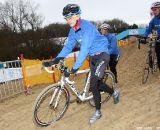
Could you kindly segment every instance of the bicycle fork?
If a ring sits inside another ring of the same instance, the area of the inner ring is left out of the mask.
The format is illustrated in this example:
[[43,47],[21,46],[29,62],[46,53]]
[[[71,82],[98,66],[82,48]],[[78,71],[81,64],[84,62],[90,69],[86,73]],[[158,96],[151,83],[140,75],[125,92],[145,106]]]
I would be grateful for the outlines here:
[[[54,109],[56,109],[57,108],[60,97],[61,93],[62,93],[62,89],[60,88],[56,88],[54,91],[54,92],[51,99],[49,103],[49,105],[54,107]],[[54,102],[54,106],[53,105]]]

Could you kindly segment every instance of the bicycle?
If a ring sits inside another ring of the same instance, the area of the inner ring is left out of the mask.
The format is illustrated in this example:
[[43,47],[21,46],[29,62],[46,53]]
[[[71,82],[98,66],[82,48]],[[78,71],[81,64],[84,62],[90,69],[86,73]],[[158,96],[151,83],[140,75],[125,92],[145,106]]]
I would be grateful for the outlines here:
[[[152,38],[149,38],[148,41],[149,45],[148,43],[149,48],[147,54],[146,62],[145,66],[143,70],[142,80],[142,84],[145,84],[147,81],[149,77],[149,73],[151,72],[152,74],[157,71],[158,66],[157,64],[157,60],[155,52],[155,44],[157,40],[157,35],[155,29],[152,34]],[[139,41],[138,47],[140,50],[140,43]]]
[[[76,95],[78,103],[79,102],[84,102],[89,101],[89,104],[94,107],[95,105],[93,100],[93,96],[91,92],[89,92],[90,82],[90,78],[91,74],[89,69],[87,70],[82,70],[77,72],[76,74],[84,73],[84,72],[88,73],[88,75],[85,82],[85,86],[82,93],[79,93],[77,89],[75,88],[74,83],[76,82],[70,80],[64,76],[64,72],[67,71],[67,67],[65,67],[64,63],[62,60],[59,64],[54,66],[55,67],[61,72],[61,78],[59,82],[55,84],[52,84],[47,87],[40,93],[35,102],[33,108],[33,122],[38,126],[45,127],[50,125],[61,119],[64,115],[67,110],[70,103],[70,94],[67,87],[69,87],[73,92]],[[114,74],[107,70],[106,71],[103,78],[103,82],[107,82],[114,90],[115,88],[115,79]],[[109,100],[111,96],[112,95],[106,94],[108,93],[101,92],[101,104]],[[45,67],[44,69],[49,73],[54,73],[54,71],[50,71],[49,69]]]

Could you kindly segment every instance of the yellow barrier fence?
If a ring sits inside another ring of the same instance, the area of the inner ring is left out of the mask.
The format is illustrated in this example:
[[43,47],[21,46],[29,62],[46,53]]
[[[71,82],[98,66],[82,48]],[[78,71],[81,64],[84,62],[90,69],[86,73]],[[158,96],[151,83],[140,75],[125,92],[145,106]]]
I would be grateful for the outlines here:
[[[44,61],[36,60],[32,60],[24,59],[22,60],[23,72],[23,79],[25,82],[24,86],[30,87],[41,84],[49,83],[53,83],[59,81],[60,77],[60,72],[55,68],[51,68],[56,72],[52,74],[47,73],[43,68],[42,70],[42,62]],[[71,58],[66,58],[65,61],[65,66],[69,68],[73,68],[72,67],[74,64],[76,60],[76,57],[69,57]],[[80,66],[80,70],[83,70],[89,68],[89,58],[87,58],[83,65],[82,66],[81,68]]]
[[121,40],[119,41],[118,42],[118,46],[120,47],[124,46],[128,46],[129,45],[129,41],[127,40],[123,41],[125,40]]
[[120,40],[118,41],[118,45],[119,47],[128,46],[128,45],[136,43],[137,39],[136,37],[132,36],[127,39],[125,40]]

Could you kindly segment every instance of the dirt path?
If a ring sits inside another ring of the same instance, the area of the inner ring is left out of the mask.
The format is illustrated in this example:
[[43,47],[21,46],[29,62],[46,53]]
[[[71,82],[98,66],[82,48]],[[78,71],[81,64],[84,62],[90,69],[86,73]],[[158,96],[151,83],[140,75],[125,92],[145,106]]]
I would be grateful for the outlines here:
[[35,99],[42,89],[43,88],[33,89],[31,95],[26,96],[22,95],[13,98],[0,103],[0,130],[42,130],[40,129],[49,130],[138,130],[138,126],[143,128],[141,130],[147,129],[148,126],[154,130],[160,130],[155,127],[160,127],[160,82],[157,77],[158,73],[150,77],[149,81],[146,85],[142,85],[141,82],[142,69],[144,64],[146,47],[142,46],[142,49],[140,50],[137,49],[136,45],[132,45],[125,47],[121,48],[121,59],[118,66],[119,82],[117,85],[121,93],[120,103],[116,105],[113,104],[112,99],[108,102],[102,106],[102,111],[103,115],[102,118],[93,125],[89,125],[88,120],[92,114],[95,108],[90,107],[87,103],[83,104],[72,103],[69,108],[64,117],[58,122],[54,125],[50,126],[46,128],[39,128],[34,125],[32,121],[32,107]]

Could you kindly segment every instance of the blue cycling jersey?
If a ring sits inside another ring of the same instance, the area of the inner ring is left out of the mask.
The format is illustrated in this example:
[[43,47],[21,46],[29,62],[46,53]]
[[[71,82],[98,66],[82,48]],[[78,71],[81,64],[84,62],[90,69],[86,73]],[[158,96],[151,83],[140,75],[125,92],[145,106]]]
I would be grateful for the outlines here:
[[102,36],[98,31],[94,25],[88,21],[81,19],[80,21],[80,25],[78,30],[76,32],[75,30],[71,28],[69,33],[67,42],[65,46],[64,46],[62,50],[57,57],[66,57],[72,50],[75,46],[77,42],[80,44],[80,51],[77,59],[75,65],[74,63],[73,69],[79,69],[79,68],[83,63],[85,60],[87,56],[87,55],[92,56],[97,53],[106,52],[108,54],[109,54],[108,45],[108,41],[105,36]]
[[118,46],[117,43],[117,39],[115,35],[111,33],[108,34],[104,36],[108,39],[109,44],[108,45],[109,53],[111,54],[120,55],[120,51]]
[[146,30],[145,34],[144,35],[145,37],[149,37],[148,36],[152,31],[152,29],[156,29],[158,34],[158,38],[160,38],[160,18],[156,17],[155,17],[150,21],[149,26]]

